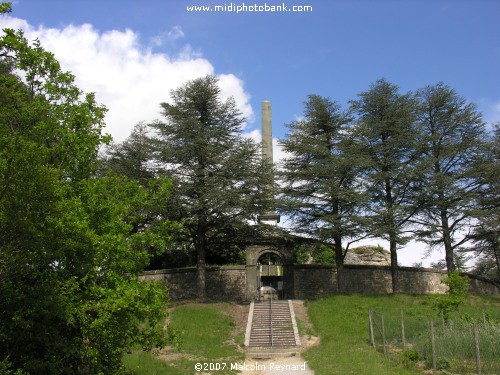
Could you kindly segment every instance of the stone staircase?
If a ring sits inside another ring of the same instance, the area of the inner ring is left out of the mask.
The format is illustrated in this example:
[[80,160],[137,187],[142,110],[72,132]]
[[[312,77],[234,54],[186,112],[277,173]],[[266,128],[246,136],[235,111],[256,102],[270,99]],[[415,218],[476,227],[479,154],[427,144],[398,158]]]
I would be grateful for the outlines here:
[[247,329],[245,340],[245,345],[250,348],[269,348],[283,349],[294,348],[300,345],[300,340],[298,334],[292,302],[288,300],[271,301],[252,303],[250,307]]

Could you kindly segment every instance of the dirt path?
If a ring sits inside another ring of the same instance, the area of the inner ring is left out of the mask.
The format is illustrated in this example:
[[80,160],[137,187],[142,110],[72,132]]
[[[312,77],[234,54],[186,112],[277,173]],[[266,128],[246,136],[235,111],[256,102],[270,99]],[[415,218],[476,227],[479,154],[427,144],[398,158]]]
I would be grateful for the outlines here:
[[288,357],[267,359],[266,360],[250,359],[245,360],[244,364],[241,365],[246,368],[241,368],[241,374],[246,375],[274,375],[278,374],[295,375],[314,375],[314,371],[311,370],[304,359],[300,355]]
[[[306,361],[302,358],[300,354],[312,346],[319,344],[319,338],[315,336],[314,330],[307,314],[307,309],[303,301],[293,301],[294,310],[299,329],[300,336],[302,346],[297,352],[290,356],[285,357],[281,356],[261,358],[251,358],[248,354],[242,363],[237,364],[241,366],[238,369],[242,375],[314,375],[314,371],[309,368]],[[249,305],[239,304],[231,304],[231,309],[228,313],[233,317],[235,325],[232,337],[228,340],[228,344],[235,345],[241,353],[245,353],[245,349],[241,344],[245,334],[249,310]],[[177,352],[173,347],[168,347],[156,352],[156,357],[162,361],[169,362],[185,358],[191,360],[195,360],[197,356]],[[204,375],[208,375],[211,373],[199,373]]]

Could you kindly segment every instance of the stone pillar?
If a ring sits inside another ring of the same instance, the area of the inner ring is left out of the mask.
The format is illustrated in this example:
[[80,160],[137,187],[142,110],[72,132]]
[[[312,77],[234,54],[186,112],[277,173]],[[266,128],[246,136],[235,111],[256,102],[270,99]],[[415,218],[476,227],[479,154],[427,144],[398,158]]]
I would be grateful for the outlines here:
[[271,101],[262,101],[262,162],[269,167],[269,169],[264,177],[264,184],[266,185],[264,188],[265,194],[267,195],[266,200],[268,202],[266,211],[259,216],[258,219],[259,223],[276,226],[280,220],[280,216],[275,213],[274,194],[274,176],[272,168],[273,164],[272,128],[272,124]]
[[262,104],[262,152],[263,160],[271,164],[273,163],[273,157],[272,134],[272,122],[271,101],[263,101]]

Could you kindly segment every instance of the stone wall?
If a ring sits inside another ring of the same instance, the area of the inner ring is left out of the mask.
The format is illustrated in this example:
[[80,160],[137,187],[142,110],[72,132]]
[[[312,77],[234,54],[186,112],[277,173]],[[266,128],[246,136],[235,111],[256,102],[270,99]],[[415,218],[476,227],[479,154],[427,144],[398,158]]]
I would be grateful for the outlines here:
[[314,265],[295,265],[294,270],[294,295],[295,299],[314,299],[323,296],[334,294],[338,292],[337,277],[336,269],[334,266]]
[[[219,267],[207,267],[206,276],[206,293],[209,298],[220,301],[245,301],[246,271],[246,266],[221,266]],[[143,280],[156,280],[163,281],[169,289],[170,299],[175,300],[191,299],[196,298],[197,294],[196,268],[183,268],[181,269],[167,269],[150,271],[146,271],[140,278]]]
[[207,282],[206,288],[207,296],[216,300],[227,301],[244,301],[246,298],[246,266],[225,266],[223,267],[212,267],[208,269],[206,282]]
[[399,272],[398,270],[400,288],[403,293],[412,294],[443,294],[447,292],[448,288],[446,285],[442,284],[442,280],[447,276],[446,272],[432,269],[427,269],[411,267],[399,267]]
[[[295,265],[294,277],[295,298],[302,299],[311,299],[336,293],[338,292],[337,275],[336,268],[332,266],[308,265]],[[356,265],[345,265],[345,271],[346,293],[375,294],[388,294],[392,292],[391,272],[390,267],[384,266]],[[446,286],[441,283],[442,278],[447,275],[439,271],[413,268],[407,267],[399,267],[399,280],[402,293],[415,294],[446,293]]]
[[375,294],[387,294],[392,292],[390,267],[384,266],[355,265],[344,265],[345,273],[345,281],[346,293]]
[[[335,266],[315,265],[296,265],[288,267],[290,292],[286,294],[287,298],[302,299],[313,299],[338,293],[337,274]],[[248,279],[248,273],[251,269],[245,266],[221,266],[219,267],[207,267],[206,282],[206,289],[207,297],[214,300],[227,301],[245,301],[254,298],[254,294],[248,295],[248,285],[253,281]],[[388,294],[392,292],[391,274],[390,267],[384,266],[356,265],[345,265],[346,293],[373,294]],[[446,293],[447,287],[440,281],[447,276],[445,272],[434,270],[409,267],[400,267],[398,273],[401,292],[409,294],[417,294]],[[175,300],[196,298],[196,269],[191,268],[149,271],[140,277],[143,279],[163,281],[169,287],[171,299]],[[500,287],[486,280],[471,276],[471,285],[470,290],[471,294],[500,295]]]
[[470,277],[470,284],[469,293],[476,295],[491,295],[500,296],[500,286],[480,277]]

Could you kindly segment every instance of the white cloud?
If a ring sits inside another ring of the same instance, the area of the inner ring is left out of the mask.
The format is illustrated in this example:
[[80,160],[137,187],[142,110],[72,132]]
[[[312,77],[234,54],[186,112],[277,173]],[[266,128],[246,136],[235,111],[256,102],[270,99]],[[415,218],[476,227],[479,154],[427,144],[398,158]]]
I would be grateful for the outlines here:
[[176,25],[170,31],[157,35],[151,39],[151,44],[156,47],[164,45],[166,43],[173,43],[177,41],[185,38],[185,35],[181,27],[182,26]]
[[[174,57],[161,53],[156,53],[141,44],[137,33],[129,29],[122,31],[115,30],[100,32],[90,24],[70,25],[60,29],[30,26],[25,20],[5,16],[2,27],[22,28],[29,41],[39,38],[43,47],[54,53],[64,70],[70,70],[76,77],[76,85],[86,92],[95,92],[97,101],[106,105],[109,110],[106,116],[106,132],[110,133],[116,141],[121,141],[129,135],[132,127],[140,121],[149,122],[160,117],[160,103],[169,101],[169,92],[188,80],[214,73],[215,69],[212,63],[193,50],[189,44],[184,45]],[[242,81],[233,74],[221,74],[219,78],[223,98],[233,96],[240,110],[246,118],[251,119],[254,114],[249,102],[250,96],[245,92]],[[168,32],[155,43],[184,39],[185,35],[180,26],[175,26]]]
[[279,143],[277,138],[273,138],[273,155],[274,163],[277,164],[282,163],[283,159],[291,157],[291,154],[283,150],[282,146]]
[[261,144],[262,138],[261,130],[257,129],[255,129],[249,132],[243,133],[243,136],[249,138],[253,139],[256,142]]
[[[284,151],[279,143],[278,138],[273,138],[272,142],[273,144],[273,162],[277,165],[282,162],[284,158],[290,157],[290,154]],[[244,133],[243,136],[252,139],[256,142],[260,144],[262,141],[262,133],[260,129],[255,129],[251,131]]]
[[252,108],[249,102],[250,100],[250,95],[244,91],[243,86],[243,81],[231,74],[220,74],[219,77],[219,86],[221,89],[221,96],[224,100],[230,96],[233,96],[239,108],[243,115],[247,119],[248,123],[253,121],[253,113]]

